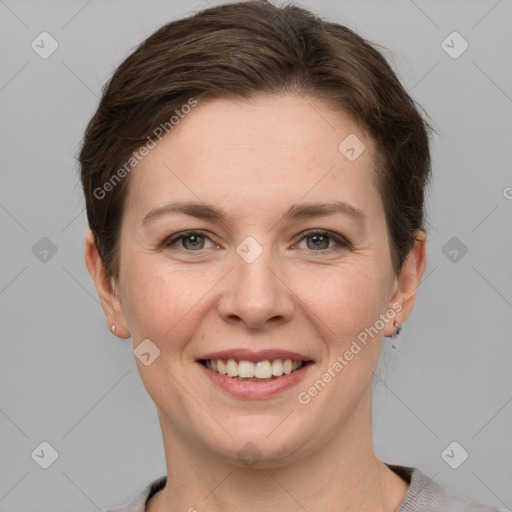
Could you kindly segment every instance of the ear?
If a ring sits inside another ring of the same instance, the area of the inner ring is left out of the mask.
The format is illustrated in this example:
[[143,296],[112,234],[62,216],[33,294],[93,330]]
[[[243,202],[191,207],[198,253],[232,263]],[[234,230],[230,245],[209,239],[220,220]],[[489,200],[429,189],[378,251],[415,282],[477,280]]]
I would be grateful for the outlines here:
[[400,274],[396,277],[395,290],[396,290],[389,304],[389,307],[398,311],[398,309],[392,308],[392,304],[401,304],[401,309],[396,314],[395,318],[385,327],[384,336],[390,336],[396,331],[393,324],[395,319],[403,324],[412,311],[414,304],[418,287],[426,267],[426,249],[427,237],[425,232],[420,230],[415,232],[416,241],[401,269]]
[[112,333],[112,326],[115,325],[115,335],[122,338],[127,338],[131,336],[128,328],[124,311],[120,298],[115,289],[115,280],[113,276],[108,275],[95,243],[94,236],[89,228],[85,238],[85,261],[89,272],[93,280],[105,314],[108,328]]

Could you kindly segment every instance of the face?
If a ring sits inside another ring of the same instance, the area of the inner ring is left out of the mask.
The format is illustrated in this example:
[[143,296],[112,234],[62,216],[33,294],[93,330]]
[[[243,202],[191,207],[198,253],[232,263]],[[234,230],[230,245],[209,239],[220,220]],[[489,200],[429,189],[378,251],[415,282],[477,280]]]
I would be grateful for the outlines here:
[[[345,432],[368,427],[370,389],[383,335],[393,333],[393,318],[403,322],[412,306],[411,292],[421,276],[414,263],[402,277],[393,274],[383,206],[371,168],[375,148],[349,117],[317,101],[291,96],[262,96],[252,101],[211,100],[200,103],[132,170],[120,237],[120,273],[114,289],[119,300],[112,306],[133,339],[134,348],[144,341],[160,353],[148,366],[136,359],[145,388],[157,406],[164,434],[205,454],[242,464],[244,456],[261,458],[260,464],[281,464],[306,455]],[[366,148],[357,158],[341,142],[352,133]],[[233,376],[237,371],[246,376],[243,380]]]

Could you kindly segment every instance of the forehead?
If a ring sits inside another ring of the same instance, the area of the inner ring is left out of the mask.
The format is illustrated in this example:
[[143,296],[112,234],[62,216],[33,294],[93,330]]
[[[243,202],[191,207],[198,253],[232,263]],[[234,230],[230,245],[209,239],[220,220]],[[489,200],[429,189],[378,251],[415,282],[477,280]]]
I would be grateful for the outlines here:
[[[341,111],[336,111],[320,101],[290,95],[278,96],[261,96],[249,101],[218,99],[201,102],[178,122],[168,134],[164,136],[132,172],[127,200],[131,210],[135,209],[146,210],[164,202],[178,198],[200,200],[210,203],[220,202],[242,210],[253,208],[263,211],[277,204],[296,203],[302,199],[311,201],[350,200],[355,206],[378,215],[379,205],[372,204],[379,199],[371,167],[375,146],[364,135],[350,116]],[[345,152],[354,148],[357,158],[353,159],[354,151]]]

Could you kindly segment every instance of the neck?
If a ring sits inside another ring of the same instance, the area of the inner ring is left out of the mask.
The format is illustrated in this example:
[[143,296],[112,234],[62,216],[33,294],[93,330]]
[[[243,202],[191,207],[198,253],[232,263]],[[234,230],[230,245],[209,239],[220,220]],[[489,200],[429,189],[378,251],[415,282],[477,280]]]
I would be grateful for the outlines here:
[[[390,512],[395,510],[407,492],[408,484],[375,457],[372,444],[371,425],[370,421],[351,421],[319,448],[286,464],[267,464],[263,467],[242,468],[238,465],[205,454],[205,450],[173,433],[167,432],[163,425],[164,442],[168,464],[167,486],[147,503],[147,512],[200,511],[220,512],[227,510],[239,510],[242,503],[244,512],[267,512],[271,510],[290,512],[302,509],[311,512],[329,511],[346,512],[357,510],[361,512]],[[371,403],[362,404],[371,419]]]

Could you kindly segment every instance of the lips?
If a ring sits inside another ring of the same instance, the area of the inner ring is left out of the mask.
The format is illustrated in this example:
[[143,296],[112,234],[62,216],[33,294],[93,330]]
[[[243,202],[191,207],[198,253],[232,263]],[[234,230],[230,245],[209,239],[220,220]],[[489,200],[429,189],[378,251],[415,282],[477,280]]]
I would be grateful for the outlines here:
[[295,352],[275,349],[258,351],[251,351],[247,349],[233,349],[205,354],[197,360],[206,376],[215,384],[232,395],[244,398],[267,398],[291,387],[301,380],[313,362],[309,356]]

